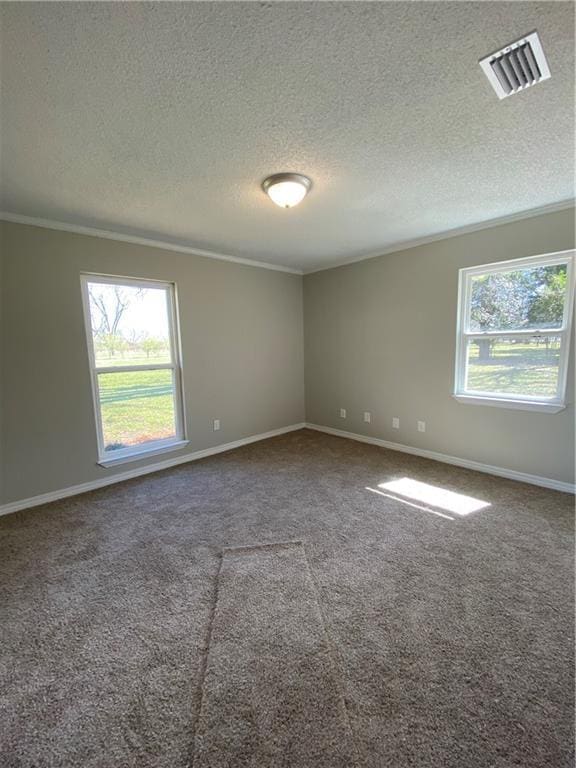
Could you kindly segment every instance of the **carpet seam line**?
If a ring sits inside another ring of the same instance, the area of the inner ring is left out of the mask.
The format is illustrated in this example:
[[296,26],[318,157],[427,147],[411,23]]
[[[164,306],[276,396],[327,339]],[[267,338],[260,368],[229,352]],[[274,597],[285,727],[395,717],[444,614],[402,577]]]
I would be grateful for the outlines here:
[[196,753],[196,742],[199,723],[205,696],[204,691],[205,682],[208,666],[208,662],[214,623],[217,608],[220,583],[220,577],[223,561],[223,551],[218,552],[218,565],[215,576],[215,584],[212,596],[213,598],[211,615],[209,621],[206,635],[205,650],[201,666],[199,686],[200,692],[200,698],[195,717],[193,723],[192,756],[189,762],[189,767],[194,768],[194,757]]
[[240,554],[263,550],[286,549],[299,546],[303,546],[303,542],[300,540],[287,540],[289,541],[264,543],[260,544],[246,545],[235,547],[222,547],[222,555]]
[[314,577],[306,549],[304,541],[302,547],[303,556],[313,592],[315,597],[319,615],[320,623],[326,644],[328,655],[331,661],[334,677],[343,705],[345,720],[347,724],[350,738],[356,757],[356,763],[359,764],[360,760],[360,754],[355,731],[352,726],[352,722],[347,702],[346,691],[346,686],[338,673],[339,667],[336,663],[336,658],[340,658],[339,654],[328,630],[324,612],[322,608],[318,586]]

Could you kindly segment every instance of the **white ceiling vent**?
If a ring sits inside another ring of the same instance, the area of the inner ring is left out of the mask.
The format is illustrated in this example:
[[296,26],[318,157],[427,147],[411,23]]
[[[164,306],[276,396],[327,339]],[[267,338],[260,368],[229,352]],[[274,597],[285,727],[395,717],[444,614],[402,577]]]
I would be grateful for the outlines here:
[[551,74],[538,34],[535,30],[525,37],[486,57],[479,62],[500,100],[505,98],[549,78]]

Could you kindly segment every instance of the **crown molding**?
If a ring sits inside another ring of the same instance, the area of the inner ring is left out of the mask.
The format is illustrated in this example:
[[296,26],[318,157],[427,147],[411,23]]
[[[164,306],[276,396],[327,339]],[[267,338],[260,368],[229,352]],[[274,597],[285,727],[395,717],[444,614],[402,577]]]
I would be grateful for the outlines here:
[[0,211],[0,219],[8,222],[44,228],[112,240],[122,242],[167,250],[213,259],[241,264],[253,267],[299,275],[303,274],[302,270],[240,257],[168,242],[153,238],[120,233],[88,226],[78,225],[49,219],[45,219],[9,212]]
[[309,270],[304,270],[305,275],[312,274],[344,266],[417,247],[435,242],[452,238],[482,230],[504,225],[518,221],[576,207],[576,199],[570,199],[563,201],[473,224],[445,231],[420,238],[398,242],[386,248],[367,254],[335,262],[329,265]]
[[306,275],[337,268],[395,253],[439,241],[527,219],[576,207],[576,199],[567,200],[453,229],[423,237],[399,242],[374,252],[334,262],[328,265],[308,270],[289,267],[235,256],[173,243],[154,238],[125,234],[112,231],[9,212],[0,212],[0,220],[21,224],[101,238],[161,249],[276,271],[299,275]]

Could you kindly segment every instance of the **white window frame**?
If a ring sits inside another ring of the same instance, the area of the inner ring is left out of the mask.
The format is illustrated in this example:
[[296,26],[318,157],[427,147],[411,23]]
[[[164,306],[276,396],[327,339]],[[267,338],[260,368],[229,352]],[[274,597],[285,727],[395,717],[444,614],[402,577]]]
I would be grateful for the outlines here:
[[[566,389],[574,297],[574,281],[575,275],[574,262],[576,251],[568,250],[560,252],[487,264],[459,270],[458,307],[454,396],[458,402],[555,413],[566,407]],[[541,329],[474,332],[469,329],[469,324],[472,280],[474,276],[503,272],[530,267],[558,265],[567,264],[567,287],[565,299],[562,326],[558,329]],[[539,335],[559,336],[561,340],[557,392],[550,397],[505,394],[471,391],[465,389],[467,359],[467,340],[494,337],[534,337]]]
[[[81,286],[94,409],[98,452],[98,464],[108,467],[177,449],[187,445],[182,370],[182,359],[177,307],[177,293],[175,283],[156,280],[87,273],[81,273]],[[171,362],[161,364],[137,365],[98,366],[96,362],[93,337],[88,283],[100,283],[139,288],[165,289],[167,298]],[[174,390],[175,436],[111,452],[105,451],[98,379],[98,374],[151,370],[172,370]]]

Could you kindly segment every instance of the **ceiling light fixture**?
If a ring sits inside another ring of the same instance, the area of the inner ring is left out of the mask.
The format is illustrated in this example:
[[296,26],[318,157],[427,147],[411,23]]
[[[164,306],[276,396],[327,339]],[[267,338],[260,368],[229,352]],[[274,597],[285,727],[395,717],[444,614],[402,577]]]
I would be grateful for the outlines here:
[[265,179],[262,184],[262,188],[274,203],[280,207],[285,208],[290,208],[299,204],[304,198],[312,186],[311,180],[307,177],[301,174],[295,173],[280,173],[271,176]]

